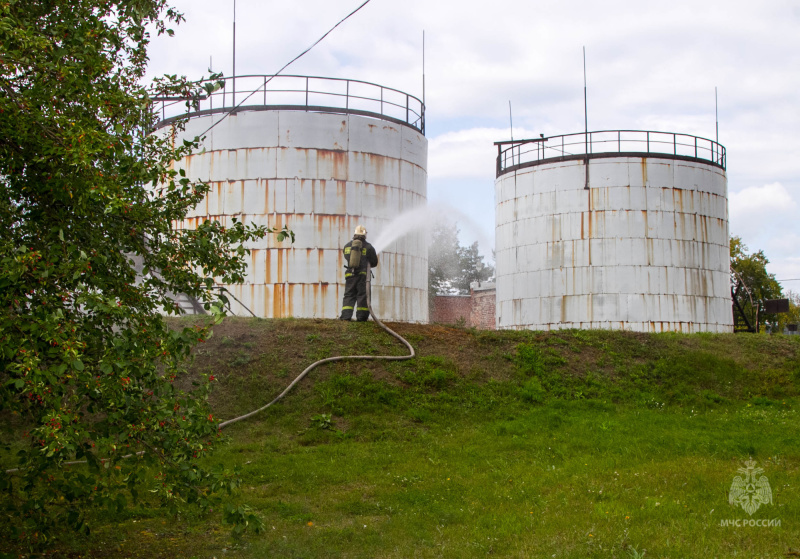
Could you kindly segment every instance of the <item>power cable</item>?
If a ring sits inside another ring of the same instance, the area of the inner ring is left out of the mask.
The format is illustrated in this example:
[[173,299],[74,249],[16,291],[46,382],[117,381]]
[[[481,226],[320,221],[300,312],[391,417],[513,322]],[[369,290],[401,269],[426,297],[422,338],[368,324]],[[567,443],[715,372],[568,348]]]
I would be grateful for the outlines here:
[[[372,0],[365,0],[361,5],[351,12],[332,27],[316,41],[302,52],[286,64],[266,81],[263,86],[266,90],[266,85],[292,64],[306,54],[329,35],[335,29],[368,4]],[[220,123],[251,97],[260,90],[254,90],[246,97],[229,111],[225,113],[223,117],[213,124],[199,136],[203,136]]]

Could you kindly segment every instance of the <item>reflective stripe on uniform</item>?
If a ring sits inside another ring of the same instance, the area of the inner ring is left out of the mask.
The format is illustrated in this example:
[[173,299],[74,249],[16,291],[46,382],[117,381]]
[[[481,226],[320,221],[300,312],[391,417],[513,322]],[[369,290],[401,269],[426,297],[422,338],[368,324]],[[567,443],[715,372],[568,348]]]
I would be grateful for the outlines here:
[[345,276],[345,278],[351,277],[354,274],[350,273],[346,273]]
[[353,310],[353,306],[344,306],[343,305],[342,310]]
[[367,307],[357,307],[356,311],[367,311],[370,309]]

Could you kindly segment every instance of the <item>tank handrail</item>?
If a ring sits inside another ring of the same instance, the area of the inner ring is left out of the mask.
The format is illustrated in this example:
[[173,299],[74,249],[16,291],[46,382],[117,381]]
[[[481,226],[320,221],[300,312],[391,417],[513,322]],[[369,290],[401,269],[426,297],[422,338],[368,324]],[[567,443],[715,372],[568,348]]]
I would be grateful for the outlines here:
[[607,157],[617,154],[621,156],[664,156],[672,158],[711,163],[724,169],[726,168],[726,148],[716,141],[703,137],[680,133],[646,130],[602,130],[536,138],[496,142],[498,153],[496,164],[497,177],[510,171],[549,162],[568,160]]
[[[417,97],[397,89],[361,80],[318,76],[246,74],[205,81],[200,83],[210,83],[223,82],[221,88],[199,98],[195,107],[187,107],[187,100],[173,97],[154,98],[153,109],[160,118],[156,128],[172,122],[177,118],[190,118],[226,109],[235,110],[247,99],[247,106],[293,106],[299,108],[324,107],[336,112],[359,114],[403,123],[425,134],[425,104]],[[287,84],[292,80],[305,82],[295,86]],[[276,102],[276,98],[281,98],[283,102]],[[287,96],[292,98],[286,103]],[[353,85],[358,90],[353,92]]]

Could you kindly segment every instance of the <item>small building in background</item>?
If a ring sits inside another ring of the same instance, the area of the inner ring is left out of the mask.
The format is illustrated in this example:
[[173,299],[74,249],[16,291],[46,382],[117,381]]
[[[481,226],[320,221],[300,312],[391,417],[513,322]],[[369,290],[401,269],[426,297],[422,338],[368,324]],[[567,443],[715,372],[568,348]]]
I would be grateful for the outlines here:
[[494,282],[472,282],[470,286],[470,295],[440,295],[433,298],[430,323],[450,324],[487,330],[495,330],[495,300],[496,290]]

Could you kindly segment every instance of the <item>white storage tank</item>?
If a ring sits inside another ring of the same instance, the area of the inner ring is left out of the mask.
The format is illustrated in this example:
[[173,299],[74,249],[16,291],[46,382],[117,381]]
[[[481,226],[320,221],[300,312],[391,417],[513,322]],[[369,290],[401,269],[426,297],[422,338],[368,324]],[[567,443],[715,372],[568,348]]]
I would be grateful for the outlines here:
[[[203,101],[199,111],[193,113],[177,140],[205,135],[203,150],[176,163],[191,178],[210,182],[211,192],[178,227],[194,228],[206,219],[228,224],[232,218],[280,229],[286,224],[296,235],[296,243],[277,243],[272,235],[252,245],[245,283],[227,287],[242,304],[232,303],[234,314],[247,315],[243,305],[260,317],[310,317],[333,318],[339,315],[344,287],[344,261],[341,248],[350,239],[357,224],[365,225],[370,241],[399,214],[427,204],[427,141],[424,135],[424,107],[417,98],[399,91],[366,82],[298,76],[239,76],[226,80],[226,87]],[[372,289],[373,307],[379,318],[422,323],[427,320],[427,249],[423,233],[415,233],[394,242],[380,254]],[[182,105],[165,105],[161,127],[170,126]]]
[[496,191],[497,328],[546,330],[566,328],[596,328],[640,331],[731,332],[733,325],[730,292],[726,162],[724,147],[711,140],[675,133],[615,130],[498,143]]

